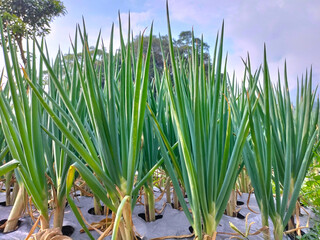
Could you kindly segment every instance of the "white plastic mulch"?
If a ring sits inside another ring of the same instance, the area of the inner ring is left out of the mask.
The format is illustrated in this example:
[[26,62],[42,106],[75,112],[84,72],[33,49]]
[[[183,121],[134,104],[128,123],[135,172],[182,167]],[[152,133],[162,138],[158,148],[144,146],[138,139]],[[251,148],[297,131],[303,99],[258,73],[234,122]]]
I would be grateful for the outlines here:
[[[167,204],[163,212],[163,218],[159,219],[154,222],[147,223],[137,215],[144,212],[144,205],[138,205],[134,208],[133,215],[133,222],[137,232],[142,236],[144,240],[166,236],[189,235],[190,233],[189,228],[190,224],[185,216],[184,212],[172,208],[171,205]],[[261,228],[261,218],[257,204],[254,195],[251,195],[249,206],[255,213],[248,209],[246,203],[248,198],[248,194],[242,194],[242,196],[238,196],[238,201],[243,201],[245,205],[239,206],[241,215],[246,216],[249,212],[248,224],[252,222],[250,233],[253,233],[257,231]],[[232,222],[241,232],[245,232],[245,219],[240,219],[223,215],[217,230],[218,232],[217,239],[229,239],[232,235],[223,235],[222,232],[227,233],[236,233],[230,227],[228,222]],[[25,239],[33,224],[29,216],[24,216],[20,227],[14,232],[6,234],[0,234],[0,240],[16,240]],[[87,222],[97,222],[103,219],[103,216],[97,216],[89,214],[88,210],[93,207],[93,202],[92,198],[86,197],[79,197],[74,201],[80,209]],[[65,211],[64,225],[70,225],[74,227],[76,231],[70,236],[74,239],[79,240],[89,239],[85,233],[80,233],[81,228],[72,211],[68,205]],[[4,207],[0,206],[0,220],[5,219],[9,216],[10,211],[12,207]],[[300,217],[300,225],[305,226],[309,217],[303,210],[302,212],[303,216]],[[160,210],[166,200],[165,194],[164,197],[158,202],[156,202],[156,208]],[[253,236],[250,236],[249,239],[263,239],[261,234]],[[1,192],[0,195],[0,202],[5,201],[5,193]],[[91,232],[96,240],[100,235],[94,231]],[[271,235],[272,237],[273,226],[271,221],[269,221]],[[310,214],[311,219],[315,217],[311,210],[307,209]],[[155,190],[155,195],[159,197],[160,193]],[[111,239],[110,236],[105,239]]]

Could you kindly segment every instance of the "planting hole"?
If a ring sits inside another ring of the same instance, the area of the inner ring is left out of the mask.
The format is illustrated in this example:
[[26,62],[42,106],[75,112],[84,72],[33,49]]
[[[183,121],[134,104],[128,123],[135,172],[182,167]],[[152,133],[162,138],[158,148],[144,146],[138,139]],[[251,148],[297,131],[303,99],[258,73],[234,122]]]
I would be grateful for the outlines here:
[[62,229],[61,230],[63,235],[68,236],[70,237],[73,233],[75,229],[74,228],[74,227],[70,225],[65,225],[67,226],[62,226]]
[[238,212],[236,217],[239,219],[245,219],[245,215],[244,217],[241,213]]
[[[89,209],[88,212],[88,213],[92,215],[96,215],[93,207]],[[102,214],[100,215],[104,215],[104,207],[101,207],[101,210]],[[112,214],[112,210],[109,209],[108,213],[109,214],[107,215]]]
[[[4,219],[0,220],[0,233],[3,233],[5,226],[5,222],[6,224],[7,219]],[[15,230],[13,231],[16,231],[20,226],[22,222],[21,220],[18,220],[17,226]]]
[[237,205],[240,206],[240,205],[244,205],[244,202],[242,201],[237,201]]
[[[190,233],[194,233],[194,230],[192,226],[188,226],[190,227],[188,228]],[[203,223],[202,225],[202,230],[203,228]]]
[[[144,220],[145,221],[146,221],[145,214],[146,213],[141,213],[137,215]],[[163,218],[163,215],[160,214],[155,216],[155,220],[158,220]]]
[[[2,188],[0,191],[1,192],[6,192],[6,188]],[[13,187],[10,187],[10,192],[13,192]]]
[[178,209],[174,207],[174,203],[171,203],[172,208],[178,210],[182,210],[180,208],[181,206],[179,201],[178,208]]

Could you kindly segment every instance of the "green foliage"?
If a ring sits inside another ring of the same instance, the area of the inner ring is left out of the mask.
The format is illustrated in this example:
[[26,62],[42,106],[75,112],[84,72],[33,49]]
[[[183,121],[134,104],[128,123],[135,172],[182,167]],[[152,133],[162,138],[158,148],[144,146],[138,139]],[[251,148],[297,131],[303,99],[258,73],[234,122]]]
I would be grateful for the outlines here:
[[[214,236],[239,172],[239,166],[244,163],[251,180],[262,216],[263,224],[267,226],[269,217],[274,222],[276,238],[281,240],[285,226],[289,221],[309,166],[314,157],[313,153],[318,131],[319,104],[312,89],[311,73],[302,79],[295,109],[291,105],[286,68],[284,72],[285,89],[281,88],[280,77],[277,85],[273,85],[270,77],[265,49],[263,66],[253,73],[248,56],[246,64],[243,85],[237,86],[235,76],[231,82],[227,70],[227,60],[223,58],[223,29],[217,37],[212,62],[207,54],[209,47],[191,31],[182,31],[177,41],[172,38],[168,14],[168,36],[154,37],[151,28],[149,37],[139,36],[132,40],[129,21],[127,43],[124,43],[120,20],[120,32],[121,48],[113,54],[113,27],[111,31],[109,54],[103,48],[99,50],[100,34],[94,47],[88,48],[86,27],[77,27],[72,53],[64,56],[59,52],[53,64],[47,53],[46,45],[34,39],[32,53],[28,50],[25,69],[20,69],[13,40],[17,41],[22,54],[21,40],[27,34],[44,35],[50,31],[49,24],[53,17],[66,13],[60,1],[6,1],[0,0],[2,15],[11,27],[6,38],[0,23],[2,45],[6,64],[8,83],[0,93],[0,162],[9,151],[15,160],[6,162],[0,169],[0,174],[17,168],[28,192],[32,196],[35,206],[48,221],[48,187],[46,183],[46,175],[53,179],[59,206],[67,198],[81,225],[85,225],[70,195],[76,170],[90,187],[94,195],[116,214],[115,229],[119,227],[123,239],[133,239],[131,212],[141,186],[148,186],[152,195],[152,176],[154,171],[164,163],[165,171],[169,174],[182,207],[199,240]],[[319,155],[303,186],[304,199],[309,199],[314,206],[320,206]],[[182,194],[179,184],[183,186],[187,192],[191,214]],[[250,225],[247,224],[243,238],[249,235]],[[46,19],[39,19],[37,14],[46,14]],[[40,51],[39,66],[35,56]],[[34,3],[34,10],[26,11]],[[259,85],[259,78],[263,78],[263,85]],[[10,12],[3,9],[10,7],[14,10]],[[78,40],[82,51],[77,50]],[[315,233],[320,228],[316,224]],[[43,81],[46,72],[47,82]],[[49,4],[44,11],[45,2]],[[151,82],[149,72],[153,73]],[[26,88],[27,83],[31,89]]]
[[[319,101],[315,101],[315,92],[312,91],[312,71],[305,76],[298,84],[301,90],[297,96],[295,109],[292,108],[288,84],[286,63],[284,69],[284,78],[285,88],[281,87],[279,72],[278,83],[273,85],[270,77],[265,48],[263,69],[260,68],[257,72],[252,74],[249,57],[246,64],[247,72],[249,79],[249,83],[257,80],[262,69],[263,76],[263,88],[258,86],[256,96],[260,96],[259,103],[255,112],[250,113],[250,123],[251,143],[247,143],[244,149],[244,162],[251,180],[253,186],[255,190],[255,195],[261,212],[263,225],[268,227],[268,217],[270,217],[275,227],[274,234],[276,239],[282,239],[284,227],[288,224],[294,211],[301,187],[309,166],[314,156],[313,152],[318,134],[317,126],[319,111]],[[274,191],[272,191],[272,182],[274,182]]]
[[296,238],[302,240],[312,240],[319,239],[320,237],[320,222],[318,221],[316,221],[315,225],[311,228],[302,236],[301,237],[297,236]]
[[300,197],[301,200],[303,204],[310,206],[312,206],[315,210],[316,211],[320,212],[320,159],[319,155],[317,155],[309,169],[305,180],[301,190]]
[[65,7],[61,0],[56,0],[0,0],[0,15],[3,19],[4,25],[6,26],[10,26],[10,33],[15,39],[19,38],[23,38],[27,34],[31,35],[44,36],[50,32],[50,24],[54,17],[64,15],[66,11]]
[[26,29],[26,25],[17,15],[8,13],[9,12],[4,12],[2,17],[6,25],[12,26],[9,28],[11,29],[11,33],[14,38],[18,38],[19,36],[23,36],[25,33]]
[[[45,173],[46,166],[43,160],[43,143],[41,140],[41,124],[39,104],[32,93],[29,98],[25,83],[25,79],[22,74],[17,60],[15,48],[11,40],[10,35],[8,36],[9,48],[7,49],[5,42],[2,22],[0,17],[0,30],[6,69],[7,73],[8,83],[10,91],[10,95],[6,95],[3,91],[0,91],[0,112],[1,126],[7,143],[13,158],[19,162],[19,173],[28,192],[32,197],[34,203],[45,221],[48,221],[48,197]],[[38,82],[37,73],[35,66],[35,57],[30,63],[34,68],[29,73],[32,77],[34,83]],[[33,53],[35,53],[35,44],[33,47]],[[24,71],[25,77],[28,73]]]
[[[153,36],[152,47],[152,54],[156,65],[151,65],[150,72],[150,77],[153,78],[154,76],[154,66],[161,74],[164,69],[164,63],[163,65],[164,60],[166,61],[168,66],[170,66],[170,62],[168,61],[169,57],[169,41],[168,35],[163,36]],[[179,54],[186,63],[191,56],[192,44],[193,44],[192,39],[193,31],[183,31],[179,34],[178,39],[172,39],[172,42],[175,53]],[[210,64],[209,46],[206,42],[201,43],[201,39],[194,36],[194,42],[198,47],[197,49],[199,58],[201,54],[201,49],[200,47],[202,43],[203,49],[203,59],[206,71]],[[134,47],[135,53],[138,49],[141,36],[137,35],[133,40]],[[148,38],[144,36],[144,44],[143,48],[144,54],[146,53],[148,44]]]
[[7,42],[9,34],[13,40],[15,40],[18,45],[23,63],[26,67],[27,60],[24,54],[23,46],[21,41],[27,36],[34,36],[32,35],[40,36],[44,36],[50,32],[50,24],[56,16],[66,15],[66,10],[64,4],[59,0],[0,0],[0,17],[2,18],[4,27],[4,37]]
[[201,51],[201,46],[203,49],[203,60],[205,65],[208,65],[210,57],[209,54],[209,46],[206,42],[202,42],[200,38],[192,36],[194,35],[193,31],[182,31],[179,35],[178,39],[176,40],[173,39],[174,46],[175,46],[180,55],[186,59],[188,59],[191,53],[192,46],[193,42],[198,46],[198,53],[200,57]]
[[[170,58],[172,77],[166,64],[164,72],[168,97],[170,99],[171,111],[176,135],[179,142],[179,150],[181,158],[181,166],[182,177],[188,197],[193,216],[192,226],[195,232],[195,238],[202,239],[206,235],[211,238],[215,235],[218,224],[223,215],[232,189],[235,183],[241,158],[241,153],[249,131],[248,114],[248,108],[239,120],[239,125],[235,128],[232,122],[232,117],[229,101],[224,97],[228,95],[227,87],[226,60],[223,59],[223,41],[224,29],[222,25],[221,37],[217,38],[213,57],[214,62],[206,73],[204,66],[204,48],[203,41],[198,45],[192,31],[192,46],[186,62],[184,57],[175,52],[171,32],[168,8],[167,5],[167,16],[169,43]],[[165,143],[167,138],[161,136]],[[170,175],[171,179],[175,176]],[[180,167],[175,165],[176,169]],[[203,222],[203,230],[201,226]]]

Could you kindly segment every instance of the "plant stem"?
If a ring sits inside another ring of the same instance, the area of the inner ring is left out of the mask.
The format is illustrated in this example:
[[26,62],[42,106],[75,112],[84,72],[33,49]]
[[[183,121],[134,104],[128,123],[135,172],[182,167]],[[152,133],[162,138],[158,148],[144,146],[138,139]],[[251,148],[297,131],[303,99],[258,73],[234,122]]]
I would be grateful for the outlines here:
[[[265,226],[269,226],[268,219],[268,214],[266,215],[262,214],[262,211],[261,214],[262,220],[262,224],[263,228]],[[267,229],[263,231],[263,238],[266,240],[267,240],[271,239],[270,234],[270,233],[269,229]]]
[[58,202],[55,207],[54,214],[53,227],[56,228],[57,228],[57,227],[61,229],[63,225],[64,212],[65,208],[65,197],[64,200],[59,204]]
[[13,190],[11,194],[10,205],[13,205],[17,197],[19,190],[19,185],[16,181],[14,184]]
[[101,199],[97,198],[94,194],[93,201],[94,199],[94,211],[95,215],[102,215],[100,200]]
[[15,202],[8,218],[6,224],[4,231],[4,233],[7,233],[15,230],[17,225],[18,221],[22,214],[25,209],[26,205],[26,191],[23,185],[21,185]]
[[149,202],[148,191],[146,187],[144,187],[144,202],[145,216],[145,220],[146,222],[150,222],[150,217],[149,206]]
[[170,204],[171,204],[171,196],[170,181],[170,177],[168,177],[166,181],[165,189],[166,191],[166,202]]
[[12,171],[8,172],[5,176],[6,182],[5,180],[6,196],[6,206],[9,206],[13,204],[12,200],[11,202],[10,193],[10,189],[11,191],[10,186],[11,184],[10,183],[12,178],[13,172],[14,171]]
[[147,222],[155,221],[155,201],[153,191],[153,185],[152,178],[150,178],[147,182],[148,186],[146,187],[145,188],[144,194],[145,208],[145,218]]
[[236,191],[233,189],[231,192],[229,200],[227,205],[226,212],[228,216],[235,217],[237,213],[236,212],[237,196]]
[[150,191],[148,195],[149,201],[149,207],[150,221],[155,221],[155,201],[153,191],[151,191],[151,193]]
[[49,228],[49,219],[48,215],[42,214],[39,216],[41,217],[40,221],[41,225],[41,230],[44,230]]
[[[284,229],[281,218],[282,217],[278,216],[274,224],[274,239],[277,240],[282,240],[283,238],[283,229]],[[270,239],[270,238],[271,237],[267,238]]]
[[120,239],[124,240],[135,239],[134,233],[133,230],[132,214],[131,211],[131,199],[130,201],[128,200],[125,204],[123,208],[123,219],[121,220],[119,228],[120,228],[121,237]]
[[179,202],[178,197],[175,190],[173,190],[173,200],[174,208],[177,209],[179,208]]
[[[216,231],[218,223],[215,218],[216,212],[215,214],[215,210],[213,210],[213,212],[207,215],[205,219],[204,218],[203,227],[203,233],[207,236],[209,236],[211,237],[210,240],[213,239],[215,239],[216,235]],[[209,238],[205,237],[204,239],[208,239]]]

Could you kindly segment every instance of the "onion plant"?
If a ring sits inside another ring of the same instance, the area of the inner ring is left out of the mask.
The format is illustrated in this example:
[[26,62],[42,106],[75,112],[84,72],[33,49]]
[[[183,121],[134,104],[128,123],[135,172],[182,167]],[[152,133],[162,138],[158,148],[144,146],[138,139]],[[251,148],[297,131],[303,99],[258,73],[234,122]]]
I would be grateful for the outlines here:
[[[97,72],[94,66],[95,53],[92,57],[89,51],[85,27],[82,35],[79,27],[83,50],[82,55],[84,63],[82,68],[78,60],[78,54],[73,44],[73,53],[76,57],[74,63],[77,67],[76,73],[79,77],[81,86],[81,102],[88,114],[86,119],[81,119],[81,115],[73,105],[70,98],[61,84],[57,75],[53,70],[40,45],[38,47],[48,71],[50,78],[67,110],[59,109],[60,114],[68,117],[62,120],[50,106],[42,95],[39,86],[31,81],[29,83],[33,91],[56,125],[71,145],[75,151],[69,150],[67,146],[53,135],[50,131],[47,131],[50,136],[75,162],[70,168],[67,183],[67,190],[70,191],[75,171],[77,170],[96,196],[110,209],[115,213],[119,210],[114,223],[119,229],[119,234],[114,230],[113,239],[118,236],[122,239],[133,239],[134,235],[131,216],[131,211],[140,188],[147,178],[143,178],[135,188],[135,178],[139,163],[142,136],[146,105],[149,67],[151,50],[152,34],[152,25],[150,33],[148,50],[145,59],[142,54],[143,38],[141,38],[140,47],[136,58],[131,50],[130,35],[130,24],[129,22],[128,40],[125,46],[120,26],[121,49],[119,55],[113,56],[113,26],[112,28],[108,55],[103,47],[103,69]],[[81,224],[85,227],[83,222],[71,198],[67,196],[68,201],[75,212]],[[151,177],[155,167],[146,175]],[[111,231],[109,227],[103,235]],[[102,80],[106,82],[102,88]],[[53,99],[49,100],[54,103]]]
[[[40,213],[41,225],[41,229],[49,228],[48,200],[47,187],[45,173],[46,168],[44,159],[41,133],[40,114],[40,107],[35,95],[31,93],[30,98],[25,86],[25,82],[19,67],[15,47],[12,43],[10,36],[8,36],[8,49],[3,33],[3,26],[0,18],[0,25],[1,39],[10,92],[10,99],[1,90],[0,95],[0,114],[2,129],[13,160],[7,163],[6,171],[11,170],[13,166],[18,167],[17,176],[22,179],[17,199],[6,224],[5,231],[15,230],[15,226],[25,207],[26,199],[26,190],[32,198],[34,204]],[[36,60],[34,56],[28,70],[32,76],[32,80],[35,84],[38,81],[36,67]],[[9,53],[12,58],[10,63]]]
[[[44,131],[42,135],[43,140],[44,154],[47,164],[47,177],[50,178],[51,185],[48,187],[51,191],[52,205],[54,212],[53,227],[62,227],[66,200],[66,179],[68,168],[73,162],[71,158],[66,154],[65,150],[58,145],[46,132],[50,132],[54,137],[67,146],[69,150],[73,150],[68,141],[55,124],[46,111],[43,111],[42,116],[42,128]],[[77,66],[70,66],[71,64],[65,61],[60,52],[59,52],[53,65],[53,70],[59,78],[61,83],[67,91],[67,94],[70,96],[73,106],[77,107],[80,97],[79,98],[80,92],[76,90],[79,89],[80,81],[75,70]],[[66,108],[59,96],[56,89],[49,76],[48,77],[48,93],[42,92],[49,98],[56,101],[48,102],[50,105],[52,110],[62,119],[64,118],[59,111],[60,108],[66,110]],[[69,71],[63,71],[65,67]],[[78,111],[82,111],[84,109],[79,108]],[[45,88],[41,84],[40,87]]]
[[[268,217],[270,217],[274,226],[274,235],[275,239],[282,239],[284,230],[290,219],[295,208],[300,189],[307,171],[309,165],[313,157],[313,149],[318,131],[316,125],[318,121],[319,109],[319,103],[315,106],[315,94],[312,90],[312,81],[311,74],[302,81],[302,91],[297,96],[297,102],[294,108],[291,102],[289,92],[286,65],[284,75],[285,88],[281,89],[280,78],[280,73],[277,86],[273,87],[270,77],[265,49],[264,55],[263,74],[263,87],[251,88],[257,93],[251,95],[249,102],[251,106],[253,100],[259,97],[259,101],[254,112],[250,112],[250,137],[244,148],[244,161],[247,168],[259,207],[261,211],[262,223],[264,226],[268,226]],[[246,64],[247,77],[250,83],[258,81],[261,72],[261,68],[252,74],[249,58]],[[240,113],[239,108],[235,107],[236,116],[234,117],[239,119]],[[267,231],[264,238],[270,238]],[[271,183],[274,183],[274,191]]]
[[[139,174],[141,175],[140,178],[148,173],[157,163],[160,159],[160,153],[158,147],[158,140],[153,128],[152,117],[147,113],[145,117],[145,121],[143,129],[143,138],[142,151],[140,165]],[[155,221],[155,201],[153,189],[153,176],[150,176],[147,180],[144,186],[144,193],[145,221]],[[157,76],[155,76],[155,80],[150,84],[148,88],[148,102],[154,110],[154,112],[158,112],[159,105],[157,101],[161,98],[161,94],[164,92],[156,87],[155,81],[159,81]],[[158,96],[159,89],[160,91],[159,96]]]
[[[156,118],[156,120],[161,126],[167,139],[169,146],[176,146],[177,139],[174,133],[173,126],[169,108],[169,101],[165,85],[164,74],[160,74],[155,65],[155,60],[154,63],[154,78],[149,86],[148,97],[148,104],[150,111],[147,112],[145,122],[143,134],[144,139],[143,148],[143,159],[141,162],[144,168],[140,172],[144,175],[157,164],[163,168],[167,177],[170,177],[166,165],[158,162],[165,162],[163,158],[160,159],[159,142],[158,137],[154,128],[154,122],[153,118]],[[154,210],[154,198],[152,177],[145,183],[146,191],[146,195],[149,199],[147,208],[145,205],[146,213],[146,220],[149,213],[149,221],[155,221]],[[166,190],[167,198],[171,198],[170,189],[170,179],[167,178],[166,185]],[[175,175],[181,176],[180,167],[177,167]],[[183,180],[181,177],[178,182],[183,185]],[[179,164],[177,159],[175,159],[175,165]],[[178,153],[175,148],[175,155],[179,154]],[[166,202],[171,203],[171,200]]]
[[[10,161],[10,157],[8,153],[9,153],[9,149],[5,141],[5,137],[1,126],[1,119],[0,122],[0,167],[5,163],[9,161]],[[10,196],[10,190],[11,180],[13,173],[13,171],[12,171],[5,173],[5,179],[6,197],[6,206],[12,205],[12,202]],[[8,84],[3,83],[3,71],[0,80],[0,87],[4,94],[5,95],[7,96],[8,94]],[[4,175],[4,174],[0,174],[0,178]]]
[[[232,123],[230,109],[225,95],[227,91],[226,84],[226,62],[223,68],[223,26],[221,32],[220,43],[217,39],[211,72],[205,73],[203,61],[203,45],[202,43],[199,57],[197,47],[193,42],[190,61],[185,65],[181,57],[177,59],[173,48],[168,9],[167,5],[167,14],[171,64],[172,68],[173,84],[170,76],[169,69],[165,67],[167,90],[170,97],[171,110],[174,120],[176,133],[179,140],[179,147],[182,159],[182,175],[193,216],[192,224],[195,232],[195,237],[199,239],[207,239],[216,237],[216,229],[226,207],[232,189],[236,181],[241,153],[249,129],[248,112],[244,114],[240,126],[235,129]],[[203,231],[201,226],[203,221]]]
[[[161,158],[160,162],[163,161],[164,163],[162,167],[166,174],[166,184],[165,188],[167,201],[166,202],[171,204],[171,181],[174,187],[173,192],[173,207],[177,209],[181,206],[190,222],[192,222],[192,218],[184,199],[185,197],[185,190],[184,181],[182,175],[182,165],[179,151],[177,147],[178,139],[175,133],[174,120],[171,113],[171,108],[169,96],[166,85],[166,71],[160,74],[158,70],[154,67],[155,84],[152,101],[150,101],[148,106],[150,115],[153,119],[154,132],[160,141],[158,139],[158,146],[160,146]],[[160,46],[163,59],[163,63],[167,68],[167,57],[163,50],[162,42],[160,39]],[[169,150],[168,154],[166,151],[166,146]],[[170,147],[174,145],[174,149]],[[164,141],[161,140],[162,137]]]
[[[61,148],[53,142],[43,130],[48,129],[61,141],[69,146],[67,141],[42,108],[33,92],[30,92],[26,86],[26,79],[36,84],[42,89],[45,88],[43,58],[40,56],[38,69],[36,60],[37,54],[34,41],[32,53],[29,48],[29,44],[27,41],[27,69],[23,69],[24,76],[20,73],[15,48],[11,43],[9,37],[9,48],[13,69],[10,65],[9,56],[4,44],[4,51],[8,76],[8,86],[10,86],[10,95],[1,92],[1,99],[2,103],[1,108],[3,112],[1,119],[6,125],[4,126],[7,140],[13,135],[17,137],[8,144],[12,157],[20,163],[16,165],[20,171],[16,171],[16,177],[20,185],[20,191],[16,205],[10,215],[9,219],[18,219],[17,217],[24,208],[22,201],[26,197],[20,197],[25,195],[25,188],[35,204],[36,209],[40,211],[41,225],[42,229],[49,227],[48,200],[51,200],[54,213],[53,228],[62,227],[63,222],[66,194],[66,186],[65,188],[67,170],[72,162]],[[53,111],[58,112],[58,109],[65,108],[59,97],[55,88],[49,81],[48,92],[42,90],[41,94],[56,100],[57,104],[50,103]],[[58,53],[54,66],[54,70],[62,80],[61,58]],[[5,231],[9,231],[16,228],[11,224],[7,224]],[[68,75],[63,83],[66,87],[71,81]],[[70,91],[70,94],[74,99],[75,106],[78,102],[75,95],[76,94]],[[77,77],[72,78],[74,87],[76,90]],[[13,111],[11,108],[11,103],[13,106]],[[47,179],[50,184],[47,184]]]
[[[3,130],[2,132],[1,122],[0,120],[0,165],[9,151],[9,149],[5,141],[5,138]],[[8,94],[8,84],[5,84],[3,81],[3,71],[0,77],[0,90],[4,92],[2,93],[7,96]]]

